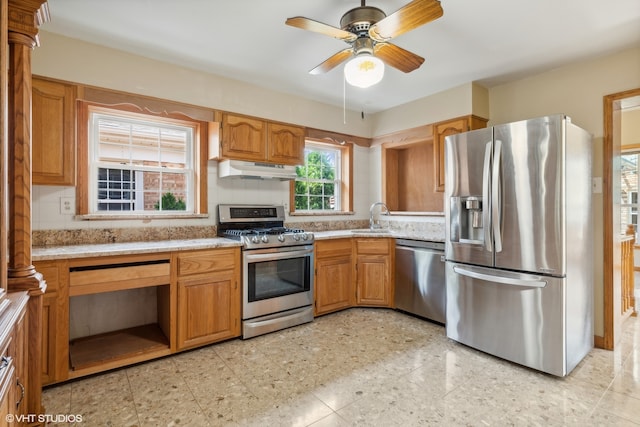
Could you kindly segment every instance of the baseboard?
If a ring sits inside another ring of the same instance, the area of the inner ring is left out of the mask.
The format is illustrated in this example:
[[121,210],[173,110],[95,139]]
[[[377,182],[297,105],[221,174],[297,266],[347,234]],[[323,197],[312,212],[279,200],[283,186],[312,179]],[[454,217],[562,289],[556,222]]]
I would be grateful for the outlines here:
[[594,347],[602,349],[604,349],[604,337],[600,336],[594,335]]

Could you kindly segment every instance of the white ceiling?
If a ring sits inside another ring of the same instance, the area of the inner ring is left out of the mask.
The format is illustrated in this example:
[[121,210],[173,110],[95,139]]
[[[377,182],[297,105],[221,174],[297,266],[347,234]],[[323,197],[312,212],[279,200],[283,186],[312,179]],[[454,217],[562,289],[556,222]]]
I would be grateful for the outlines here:
[[[44,24],[42,30],[67,36],[247,82],[275,90],[339,106],[343,105],[343,87],[342,66],[324,75],[309,75],[308,71],[347,45],[337,39],[284,25],[287,17],[302,16],[336,26],[345,11],[360,5],[359,0],[48,0],[52,22]],[[382,83],[368,89],[346,88],[347,109],[374,113],[472,81],[488,87],[573,62],[640,45],[640,0],[441,0],[445,16],[391,40],[395,44],[427,59],[422,66],[408,75],[388,66]],[[366,5],[378,7],[388,15],[405,5],[410,0],[369,0]]]

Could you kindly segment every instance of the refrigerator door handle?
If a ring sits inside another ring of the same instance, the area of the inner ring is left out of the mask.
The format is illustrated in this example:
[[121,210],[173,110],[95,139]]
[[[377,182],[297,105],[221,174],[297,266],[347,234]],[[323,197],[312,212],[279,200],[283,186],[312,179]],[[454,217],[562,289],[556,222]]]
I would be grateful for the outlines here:
[[544,288],[548,282],[540,278],[522,279],[499,276],[483,273],[458,266],[454,266],[452,270],[458,274],[472,278],[503,284],[526,287]]
[[495,250],[496,254],[497,253],[502,251],[501,224],[502,208],[501,198],[500,177],[502,142],[499,140],[495,140],[494,144],[494,158],[493,163],[491,207],[492,211],[492,226]]
[[491,159],[491,142],[486,142],[485,153],[483,168],[483,192],[482,209],[483,231],[485,247],[487,251],[492,252],[493,250],[493,241],[491,237],[491,225],[490,218],[491,214],[490,207],[490,181]]

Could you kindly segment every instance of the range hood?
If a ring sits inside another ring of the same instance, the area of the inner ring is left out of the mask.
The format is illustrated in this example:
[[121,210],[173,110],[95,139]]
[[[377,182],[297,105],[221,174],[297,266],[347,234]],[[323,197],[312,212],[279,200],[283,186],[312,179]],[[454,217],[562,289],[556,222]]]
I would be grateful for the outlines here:
[[218,163],[218,176],[221,178],[242,178],[265,179],[292,180],[297,177],[295,166],[264,163],[260,162],[253,162],[234,160],[223,160]]

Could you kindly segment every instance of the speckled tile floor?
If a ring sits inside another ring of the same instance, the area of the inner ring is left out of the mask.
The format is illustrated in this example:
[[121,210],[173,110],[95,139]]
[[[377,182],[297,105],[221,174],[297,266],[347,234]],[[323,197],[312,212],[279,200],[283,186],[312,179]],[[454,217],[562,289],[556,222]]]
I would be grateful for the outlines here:
[[443,327],[390,310],[380,309],[351,309],[319,318],[312,323],[244,341],[234,340],[44,389],[43,400],[48,414],[82,414],[82,426],[312,426],[316,427],[358,425],[368,426],[459,425],[477,426],[532,425],[606,425],[627,426],[640,425],[640,321],[634,317],[627,321],[621,343],[615,351],[593,350],[570,375],[562,379],[539,373],[476,351],[447,339]]

